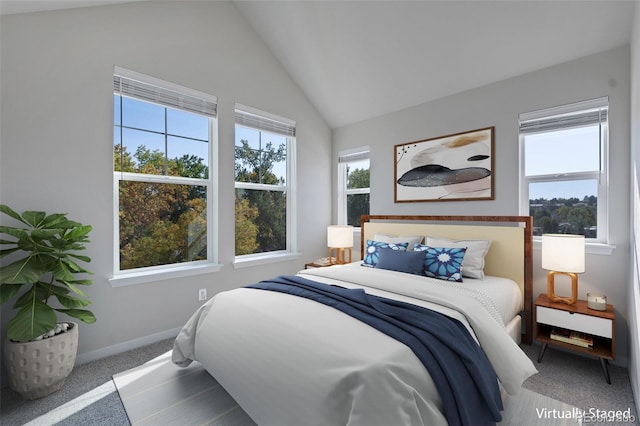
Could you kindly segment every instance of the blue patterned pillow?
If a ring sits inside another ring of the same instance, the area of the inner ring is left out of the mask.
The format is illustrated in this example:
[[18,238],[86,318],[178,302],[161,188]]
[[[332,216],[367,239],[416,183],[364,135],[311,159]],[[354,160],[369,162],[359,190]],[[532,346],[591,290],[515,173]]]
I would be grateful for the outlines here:
[[366,241],[365,255],[363,261],[362,266],[372,267],[376,266],[379,260],[379,252],[380,248],[389,248],[395,250],[406,251],[407,249],[408,243],[388,243],[370,240]]
[[462,282],[462,267],[463,259],[467,248],[452,248],[432,247],[425,245],[417,244],[413,247],[415,251],[425,251],[424,270],[425,275],[439,279]]

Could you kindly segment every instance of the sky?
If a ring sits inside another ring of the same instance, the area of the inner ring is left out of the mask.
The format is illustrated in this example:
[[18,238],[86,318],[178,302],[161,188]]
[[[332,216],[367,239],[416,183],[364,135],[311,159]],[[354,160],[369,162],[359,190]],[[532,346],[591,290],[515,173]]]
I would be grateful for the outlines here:
[[[529,135],[525,136],[525,172],[527,176],[557,175],[566,173],[587,172],[599,172],[600,152],[599,129],[597,125],[585,127],[575,128],[559,131]],[[568,180],[564,182],[540,183],[531,184],[529,190],[529,199],[544,198],[548,199],[557,198],[569,198],[574,197],[582,199],[586,196],[597,195],[597,179],[592,178],[583,180]]]
[[[165,108],[167,112],[167,133],[197,139],[199,140],[169,137],[167,143],[167,154],[169,158],[180,157],[184,154],[192,154],[203,158],[204,162],[208,167],[208,135],[209,129],[207,117],[181,111],[123,97],[123,125],[158,132],[165,132]],[[122,133],[124,145],[130,153],[134,154],[138,146],[144,145],[151,150],[165,151],[165,136],[161,134],[129,129],[123,129]],[[119,102],[119,96],[114,95],[114,124],[120,125]],[[120,132],[114,131],[114,145],[120,142]]]
[[529,188],[529,199],[537,199],[544,198],[548,200],[555,198],[570,198],[574,197],[581,200],[586,196],[597,195],[597,180],[586,180],[584,181],[550,182],[551,183],[539,183],[531,184]]

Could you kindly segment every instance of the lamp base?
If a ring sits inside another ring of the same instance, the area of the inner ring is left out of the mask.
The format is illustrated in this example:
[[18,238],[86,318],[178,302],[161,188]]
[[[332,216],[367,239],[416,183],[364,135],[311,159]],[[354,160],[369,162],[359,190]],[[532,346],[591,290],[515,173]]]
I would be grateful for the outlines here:
[[[577,274],[573,273],[563,272],[549,271],[547,278],[547,295],[550,300],[554,302],[559,302],[571,305],[571,304],[575,304],[578,298],[578,293],[577,289],[578,283],[578,278]],[[560,297],[555,294],[555,274],[568,275],[571,279],[571,297]]]
[[[329,253],[330,265],[339,264],[352,263],[352,248],[339,248],[329,247]],[[345,254],[346,251],[348,251],[348,262],[346,261]],[[333,253],[335,250],[335,259]]]

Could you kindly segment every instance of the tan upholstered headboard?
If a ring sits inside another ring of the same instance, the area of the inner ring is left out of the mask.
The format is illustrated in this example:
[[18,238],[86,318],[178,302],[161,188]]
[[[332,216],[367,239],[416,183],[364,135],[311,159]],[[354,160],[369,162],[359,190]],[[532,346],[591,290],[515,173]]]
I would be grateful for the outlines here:
[[361,252],[364,257],[366,240],[372,240],[375,233],[385,233],[401,236],[418,235],[454,239],[484,239],[493,241],[485,258],[485,274],[506,277],[518,283],[523,293],[524,303],[524,332],[522,336],[522,343],[530,344],[532,336],[532,218],[528,216],[437,216],[363,215],[361,219]]

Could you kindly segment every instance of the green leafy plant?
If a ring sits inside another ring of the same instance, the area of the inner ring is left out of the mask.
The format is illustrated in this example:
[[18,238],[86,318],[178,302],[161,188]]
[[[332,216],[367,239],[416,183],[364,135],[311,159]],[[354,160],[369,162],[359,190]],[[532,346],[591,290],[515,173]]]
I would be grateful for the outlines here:
[[[90,258],[76,253],[86,248],[85,243],[89,242],[88,235],[93,227],[66,219],[66,214],[48,214],[37,211],[25,211],[21,215],[5,205],[0,205],[0,211],[22,223],[23,227],[0,226],[1,244],[0,259],[14,253],[20,257],[0,269],[0,303],[5,303],[17,297],[13,307],[19,311],[7,324],[7,338],[16,341],[29,341],[54,329],[58,321],[56,312],[63,313],[87,323],[94,323],[96,319],[93,313],[83,308],[91,304],[86,295],[79,287],[93,284],[91,280],[76,278],[76,274],[92,274],[75,261],[90,262]],[[49,306],[55,298],[61,307]]]

